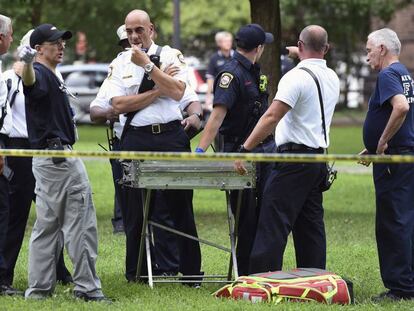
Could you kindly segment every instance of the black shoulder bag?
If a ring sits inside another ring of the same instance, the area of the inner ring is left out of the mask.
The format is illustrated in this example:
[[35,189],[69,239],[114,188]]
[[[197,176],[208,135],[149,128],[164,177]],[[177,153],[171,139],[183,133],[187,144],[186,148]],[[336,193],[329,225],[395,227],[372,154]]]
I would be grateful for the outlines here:
[[[139,89],[137,94],[140,94],[150,90],[155,86],[155,84],[152,79],[151,79],[147,73],[145,73]],[[122,142],[128,127],[130,124],[132,120],[135,115],[139,110],[135,111],[133,111],[126,114],[127,119],[126,119],[121,136],[120,141]],[[160,65],[160,55],[163,47],[159,46],[158,46],[155,54],[151,55],[150,54],[150,59],[154,64],[155,66],[159,67]]]
[[[326,164],[326,173],[324,178],[321,184],[320,185],[320,190],[323,192],[329,190],[334,181],[337,177],[337,170],[334,169],[334,161],[331,166],[328,161]],[[327,138],[325,121],[325,117],[323,101],[321,92],[320,85],[317,78],[313,72],[310,69],[303,67],[298,68],[301,69],[305,71],[311,75],[315,82],[317,87],[320,105],[321,111],[322,127],[323,129],[324,139],[327,144]],[[328,154],[328,148],[326,148],[326,154]]]

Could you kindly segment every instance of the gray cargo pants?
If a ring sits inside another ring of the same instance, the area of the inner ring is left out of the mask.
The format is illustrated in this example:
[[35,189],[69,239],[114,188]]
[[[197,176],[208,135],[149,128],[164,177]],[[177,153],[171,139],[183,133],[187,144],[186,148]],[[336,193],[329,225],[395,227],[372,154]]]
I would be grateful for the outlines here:
[[39,158],[33,157],[33,171],[36,181],[36,208],[37,218],[31,235],[29,247],[29,273],[28,288],[25,293],[26,298],[42,298],[51,294],[54,290],[56,282],[56,265],[63,241],[73,264],[73,280],[75,285],[74,290],[86,293],[93,298],[103,296],[100,281],[96,273],[95,266],[97,255],[97,227],[95,210],[92,200],[91,190],[85,167],[82,161],[77,158],[67,158],[65,162],[57,164],[53,163],[51,158]]

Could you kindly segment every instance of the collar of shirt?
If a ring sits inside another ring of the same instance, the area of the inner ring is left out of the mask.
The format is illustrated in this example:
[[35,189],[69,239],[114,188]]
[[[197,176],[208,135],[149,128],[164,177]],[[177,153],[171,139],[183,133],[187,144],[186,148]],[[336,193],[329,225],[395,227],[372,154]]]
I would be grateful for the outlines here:
[[[232,49],[230,50],[230,54],[228,58],[232,58],[234,54],[235,51]],[[217,53],[219,56],[224,57],[225,57],[221,51],[222,50],[218,50]]]
[[148,50],[147,54],[150,55],[155,54],[158,47],[159,46],[152,41],[151,45]]
[[233,58],[237,60],[240,64],[248,70],[254,70],[254,64],[244,56],[238,52],[236,51],[234,54]]
[[326,60],[324,59],[313,58],[309,58],[309,59],[302,60],[301,63],[300,61],[296,67],[299,68],[303,66],[309,65],[313,65],[321,67],[327,67],[326,62]]

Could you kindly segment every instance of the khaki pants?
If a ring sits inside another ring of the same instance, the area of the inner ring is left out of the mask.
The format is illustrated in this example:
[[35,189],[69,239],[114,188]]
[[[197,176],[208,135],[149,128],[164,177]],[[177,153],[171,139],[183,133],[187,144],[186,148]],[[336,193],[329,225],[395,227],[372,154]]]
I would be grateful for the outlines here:
[[54,165],[51,158],[33,158],[33,171],[36,181],[36,206],[37,218],[31,235],[29,247],[29,286],[25,293],[26,298],[42,298],[51,294],[54,290],[56,282],[56,265],[63,241],[74,267],[72,276],[75,285],[74,290],[86,293],[93,298],[103,296],[100,281],[96,273],[95,266],[97,255],[97,232],[96,215],[92,199],[88,177],[83,162],[77,158],[67,158],[65,162]]

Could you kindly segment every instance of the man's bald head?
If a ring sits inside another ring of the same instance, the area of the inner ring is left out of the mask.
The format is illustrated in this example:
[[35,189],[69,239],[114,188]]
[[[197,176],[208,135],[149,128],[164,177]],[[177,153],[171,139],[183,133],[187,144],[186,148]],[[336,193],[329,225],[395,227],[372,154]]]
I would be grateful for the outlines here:
[[152,42],[151,39],[151,35],[153,31],[153,26],[150,20],[148,13],[142,10],[137,9],[128,13],[125,19],[125,23],[126,31],[129,43],[132,45],[142,44],[143,48],[149,48]]
[[135,9],[128,13],[125,19],[125,24],[128,22],[138,20],[143,23],[147,23],[149,24],[151,23],[150,18],[147,12],[142,10]]
[[326,52],[328,45],[328,35],[326,31],[323,27],[316,25],[309,25],[302,30],[300,34],[299,39],[304,43],[305,49],[316,52]]

